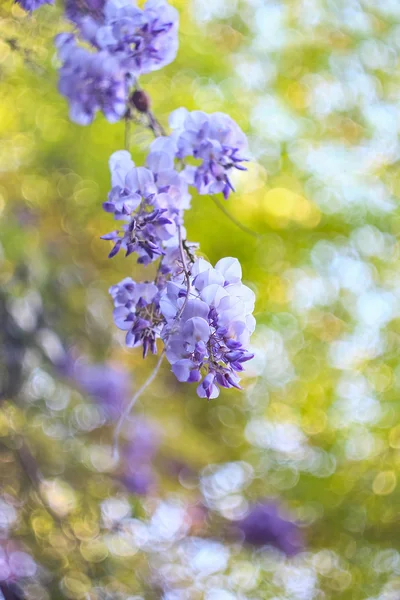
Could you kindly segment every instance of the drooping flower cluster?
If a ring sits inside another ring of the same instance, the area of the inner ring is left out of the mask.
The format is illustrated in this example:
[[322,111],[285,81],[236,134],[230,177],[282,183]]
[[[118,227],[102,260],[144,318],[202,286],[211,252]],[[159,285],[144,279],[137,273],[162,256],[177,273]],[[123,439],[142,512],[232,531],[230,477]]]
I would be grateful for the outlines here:
[[54,4],[54,0],[14,0],[15,3],[20,5],[23,9],[29,12],[31,12],[39,8],[45,4]]
[[240,389],[238,373],[243,370],[243,363],[254,357],[247,350],[250,337],[255,327],[255,321],[252,315],[254,307],[254,293],[241,282],[241,266],[236,258],[224,258],[217,263],[215,269],[204,259],[197,259],[191,268],[189,288],[185,283],[169,282],[159,304],[166,323],[162,335],[166,348],[166,355],[178,380],[182,382],[199,382],[197,393],[201,398],[216,398],[219,394],[219,386],[226,388],[236,387]]
[[110,122],[118,121],[126,112],[130,89],[140,75],[159,69],[173,61],[178,49],[178,12],[164,0],[148,0],[142,9],[138,8],[132,0],[67,0],[65,14],[77,27],[81,39],[92,46],[92,51],[83,48],[78,45],[74,36],[62,34],[56,39],[60,58],[63,64],[60,70],[59,90],[70,102],[70,118],[83,126],[92,121],[97,111],[101,110]]
[[196,245],[187,243],[183,217],[190,204],[189,186],[193,186],[200,195],[222,193],[226,199],[234,189],[231,179],[232,169],[243,170],[248,146],[245,134],[229,116],[222,113],[207,114],[200,111],[189,112],[182,107],[170,115],[171,135],[166,135],[149,110],[150,99],[138,85],[138,77],[169,64],[176,56],[178,45],[178,12],[164,0],[148,0],[142,10],[131,0],[65,0],[65,15],[75,24],[79,36],[91,49],[80,46],[75,35],[62,33],[56,38],[61,63],[59,91],[70,100],[70,118],[79,124],[89,124],[100,109],[111,123],[131,114],[127,109],[128,103],[140,113],[147,113],[149,126],[156,138],[152,144],[144,166],[136,166],[127,150],[116,152],[110,158],[112,188],[102,208],[114,216],[120,227],[101,237],[114,243],[108,257],[113,257],[123,250],[126,256],[137,254],[137,262],[145,266],[156,262],[156,273],[153,280],[139,283],[128,277],[109,289],[114,302],[114,322],[125,332],[127,347],[142,347],[144,357],[150,352],[156,355],[158,338],[163,342],[166,356],[178,381],[196,382],[198,396],[209,399],[218,397],[220,387],[239,387],[239,374],[252,355],[247,349],[254,326],[254,293],[241,282],[241,266],[235,258],[221,259],[214,268],[206,261],[195,257]]
[[114,247],[110,253],[111,257],[118,253],[121,248],[125,250],[127,256],[134,252],[138,254],[138,263],[147,264],[155,260],[163,254],[163,244],[176,235],[176,224],[172,208],[173,200],[168,194],[168,186],[164,187],[165,191],[160,191],[157,187],[153,172],[143,167],[135,167],[128,152],[122,151],[116,153],[111,157],[110,166],[112,173],[112,188],[107,201],[102,205],[105,211],[113,214],[116,220],[125,221],[121,228],[102,237],[115,243]]
[[247,160],[245,156],[248,147],[246,137],[240,128],[228,115],[221,113],[216,113],[209,115],[201,111],[188,112],[185,108],[179,108],[170,115],[170,125],[173,130],[172,138],[175,146],[175,154],[178,159],[192,157],[200,161],[199,166],[186,166],[185,171],[185,176],[189,184],[194,185],[200,194],[214,194],[222,192],[226,200],[234,189],[230,177],[231,169],[246,170],[242,163]]
[[142,347],[144,358],[148,352],[157,353],[157,338],[163,341],[167,358],[178,381],[198,382],[197,394],[208,399],[218,397],[220,386],[225,388],[240,387],[238,374],[243,370],[243,363],[253,358],[247,349],[255,324],[252,314],[254,307],[254,293],[241,282],[241,268],[237,259],[227,258],[220,260],[214,269],[205,259],[195,259],[190,245],[182,241],[183,214],[190,201],[183,173],[174,170],[174,159],[170,151],[172,141],[167,138],[160,138],[153,144],[146,163],[149,168],[136,167],[127,151],[120,151],[113,154],[110,160],[112,188],[103,208],[119,221],[124,221],[122,228],[102,237],[115,243],[109,256],[114,256],[122,247],[126,254],[137,253],[139,263],[146,264],[159,260],[155,281],[138,283],[128,277],[109,289],[114,302],[114,320],[118,328],[125,331],[127,347]]
[[57,38],[56,42],[63,64],[60,70],[59,90],[61,94],[68,98],[70,105],[70,119],[80,125],[86,125],[91,123],[97,111],[101,110],[109,122],[113,123],[122,118],[125,113],[129,86],[127,78],[117,59],[106,51],[93,53],[77,45],[74,36],[69,34],[60,34]]

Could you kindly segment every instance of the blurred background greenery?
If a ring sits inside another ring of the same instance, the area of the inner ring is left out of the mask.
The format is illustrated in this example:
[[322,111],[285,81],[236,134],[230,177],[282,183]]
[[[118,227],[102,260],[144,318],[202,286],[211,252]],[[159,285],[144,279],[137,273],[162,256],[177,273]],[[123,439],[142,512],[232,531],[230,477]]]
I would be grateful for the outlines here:
[[[100,209],[109,189],[108,157],[124,145],[124,123],[110,125],[99,115],[91,126],[81,127],[69,122],[66,102],[57,92],[57,64],[52,37],[67,28],[59,8],[45,7],[30,16],[7,0],[0,6],[0,277],[3,308],[1,329],[3,397],[0,414],[1,531],[24,543],[40,566],[34,579],[22,582],[27,599],[67,598],[80,599],[125,598],[289,600],[330,599],[400,599],[400,419],[400,369],[399,192],[400,4],[395,0],[200,0],[171,2],[180,11],[180,49],[176,61],[161,71],[141,78],[142,87],[151,95],[155,115],[166,126],[169,112],[178,107],[228,113],[248,133],[253,158],[248,171],[236,179],[237,193],[223,206],[252,233],[241,230],[207,197],[194,197],[186,218],[188,239],[200,242],[202,254],[213,263],[225,255],[240,258],[244,280],[257,293],[255,359],[248,366],[243,393],[228,391],[209,403],[198,398],[192,385],[178,384],[167,365],[136,407],[123,432],[133,479],[144,463],[145,494],[137,484],[125,485],[110,457],[112,419],[104,416],[84,385],[54,367],[54,355],[61,344],[81,365],[104,365],[129,374],[127,397],[144,379],[156,362],[151,356],[144,364],[139,351],[128,351],[114,326],[108,287],[124,277],[145,278],[143,268],[120,256],[109,261],[107,244],[98,238],[110,229],[109,217]],[[255,548],[230,538],[226,524],[244,518],[254,503],[261,500],[275,501],[297,521],[304,538],[304,550],[289,559],[275,548]],[[143,164],[152,133],[134,126],[130,147],[136,164]],[[41,471],[34,487],[21,466],[24,456],[23,438]],[[140,529],[140,523],[153,523],[154,537]],[[143,436],[146,452],[135,449]],[[6,313],[15,321],[6,328]],[[15,360],[6,361],[11,346]]]

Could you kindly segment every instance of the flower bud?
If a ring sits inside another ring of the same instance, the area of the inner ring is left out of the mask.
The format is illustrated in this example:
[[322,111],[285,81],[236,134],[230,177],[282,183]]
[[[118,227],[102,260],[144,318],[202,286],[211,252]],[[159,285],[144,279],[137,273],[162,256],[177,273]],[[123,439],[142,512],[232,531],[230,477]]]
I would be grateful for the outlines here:
[[139,112],[144,113],[148,112],[150,105],[150,97],[142,90],[136,90],[131,97],[131,101],[133,105]]

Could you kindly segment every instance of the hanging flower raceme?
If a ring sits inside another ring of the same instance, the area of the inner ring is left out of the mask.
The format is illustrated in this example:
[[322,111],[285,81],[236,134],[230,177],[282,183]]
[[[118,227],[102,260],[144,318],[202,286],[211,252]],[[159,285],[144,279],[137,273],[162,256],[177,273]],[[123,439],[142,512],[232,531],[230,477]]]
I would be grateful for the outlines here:
[[135,167],[127,151],[121,151],[113,154],[110,160],[110,167],[112,174],[112,188],[107,201],[102,205],[105,211],[114,214],[115,219],[125,221],[121,228],[103,236],[103,239],[114,241],[114,247],[110,253],[110,257],[117,254],[122,247],[125,251],[127,256],[133,253],[138,254],[138,262],[142,264],[148,264],[164,254],[163,244],[176,235],[176,224],[173,218],[166,215],[172,211],[173,199],[168,196],[168,192],[159,192],[152,171],[143,167]]
[[[178,12],[164,0],[149,0],[142,9],[138,8],[132,0],[66,0],[65,16],[77,26],[78,37],[92,46],[92,51],[80,47],[75,36],[71,34],[60,34],[56,42],[63,65],[60,71],[59,91],[70,101],[70,118],[77,123],[85,126],[92,121],[97,111],[101,109],[110,123],[119,120],[126,114],[129,91],[138,76],[159,69],[173,61],[178,49]],[[20,2],[34,2],[40,0],[20,0]]]
[[[126,255],[136,254],[138,263],[145,265],[158,261],[154,281],[138,283],[128,277],[109,289],[114,302],[114,319],[117,327],[126,332],[127,347],[142,347],[144,357],[148,352],[157,353],[157,340],[162,339],[165,353],[178,380],[182,382],[197,382],[197,394],[203,398],[216,398],[221,388],[240,388],[239,375],[243,370],[243,364],[254,356],[248,350],[250,336],[255,328],[253,292],[241,282],[241,268],[237,259],[223,258],[214,268],[205,260],[196,258],[197,245],[187,243],[183,217],[190,204],[189,186],[194,186],[200,194],[223,194],[227,199],[233,189],[231,174],[234,169],[245,170],[247,138],[237,124],[224,113],[207,114],[200,111],[189,112],[181,107],[170,116],[171,135],[160,135],[151,145],[145,166],[137,167],[126,150],[114,153],[110,159],[112,189],[102,207],[121,224],[119,228],[101,237],[114,243],[109,258],[124,250]],[[89,124],[100,109],[111,122],[130,115],[129,107],[147,115],[150,129],[157,136],[163,130],[150,111],[150,99],[137,83],[138,77],[167,65],[175,58],[178,46],[178,12],[164,0],[148,0],[142,10],[131,0],[66,0],[65,14],[76,26],[79,38],[90,46],[92,51],[80,46],[73,34],[61,34],[56,38],[62,63],[59,87],[70,103],[70,118],[79,124]],[[130,94],[133,84],[136,92]]]
[[55,41],[63,64],[60,70],[59,87],[59,92],[68,99],[70,104],[70,119],[80,125],[86,125],[92,122],[97,111],[101,110],[109,122],[116,122],[125,114],[128,98],[128,80],[117,59],[106,51],[93,53],[77,45],[74,36],[67,34],[60,34]]
[[187,166],[184,172],[189,184],[195,186],[200,194],[214,194],[222,192],[226,200],[234,189],[230,176],[232,169],[246,170],[242,163],[247,160],[245,156],[248,148],[246,136],[235,122],[228,115],[221,113],[216,113],[209,115],[200,111],[187,112],[183,107],[173,112],[170,117],[170,125],[173,130],[171,137],[174,144],[171,148],[177,158],[182,160],[188,157],[192,157],[200,161],[198,165]]
[[127,71],[136,76],[157,70],[172,62],[176,56],[178,48],[178,12],[164,0],[148,0],[145,4],[143,10],[139,8],[130,0],[108,0],[104,7],[104,24],[98,29],[95,39],[95,43],[99,48],[108,50],[118,56],[121,63]]
[[254,307],[254,293],[241,282],[241,269],[239,261],[233,258],[224,258],[218,262],[214,269],[205,259],[198,259],[191,268],[189,290],[184,282],[170,281],[160,301],[160,307],[166,323],[161,336],[166,346],[166,355],[178,380],[182,382],[198,382],[197,392],[199,396],[205,398],[216,398],[219,394],[219,386],[226,388],[240,388],[238,375],[243,369],[243,363],[254,357],[247,349],[250,337],[255,327],[255,321],[252,314]]

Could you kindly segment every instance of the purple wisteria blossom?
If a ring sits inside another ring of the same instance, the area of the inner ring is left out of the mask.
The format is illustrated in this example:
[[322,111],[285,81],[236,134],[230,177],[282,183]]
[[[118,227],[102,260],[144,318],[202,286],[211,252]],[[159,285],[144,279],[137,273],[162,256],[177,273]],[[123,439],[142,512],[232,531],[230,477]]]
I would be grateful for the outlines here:
[[[56,42],[63,65],[60,71],[59,91],[70,101],[70,118],[77,123],[85,126],[92,121],[96,112],[100,109],[111,123],[120,120],[126,113],[129,91],[138,76],[161,68],[174,60],[178,49],[178,12],[164,0],[148,0],[142,9],[138,8],[132,0],[66,0],[65,16],[77,26],[77,36],[70,34],[59,34]],[[79,38],[92,46],[92,51],[82,47],[77,42]],[[22,3],[43,3],[38,0],[18,0]]]
[[54,0],[14,0],[15,3],[20,5],[23,9],[29,12],[31,12],[39,8],[45,4],[54,4]]
[[66,0],[65,5],[65,15],[72,23],[78,27],[81,37],[87,41],[95,43],[96,35],[98,28],[102,26],[104,22],[104,7],[107,0]]
[[175,60],[178,48],[178,12],[164,0],[147,0],[142,11],[130,0],[108,0],[104,7],[104,24],[98,29],[94,43],[101,49],[106,49],[118,55],[121,63],[127,71],[136,76],[160,69]]
[[170,217],[179,217],[175,222],[182,224],[182,211],[190,209],[191,196],[188,190],[188,184],[182,172],[178,172],[175,168],[174,153],[174,142],[169,138],[163,137],[159,137],[151,144],[149,153],[146,160],[146,167],[152,171],[159,192],[168,191],[168,205],[163,206],[168,208]]
[[113,154],[110,160],[110,168],[112,176],[112,188],[107,201],[102,205],[105,211],[114,214],[115,220],[125,221],[121,228],[101,237],[114,242],[114,246],[109,256],[111,257],[117,254],[121,248],[125,250],[127,256],[133,253],[138,254],[138,262],[142,264],[148,264],[164,254],[163,245],[176,235],[176,223],[171,213],[174,203],[173,198],[169,197],[168,190],[159,192],[152,171],[143,167],[135,167],[128,152],[120,151]]
[[[217,398],[220,388],[240,388],[238,375],[252,356],[247,349],[254,326],[254,293],[241,283],[241,267],[236,259],[224,258],[214,267],[195,256],[197,245],[187,243],[183,212],[190,208],[189,185],[195,186],[200,194],[222,193],[227,199],[233,187],[230,177],[232,169],[244,170],[247,137],[230,117],[221,113],[208,115],[200,111],[189,112],[181,107],[170,116],[172,134],[159,136],[152,144],[144,166],[136,166],[127,150],[115,152],[110,159],[112,188],[103,207],[121,226],[101,238],[113,242],[110,259],[122,250],[128,255],[135,254],[139,264],[157,263],[154,281],[138,283],[128,277],[109,289],[114,302],[114,319],[117,326],[126,332],[127,347],[142,347],[144,357],[150,352],[157,353],[157,338],[163,340],[165,353],[178,380],[198,383],[197,392],[201,398]],[[129,115],[133,109],[147,115],[149,126],[156,135],[163,130],[150,111],[150,100],[137,83],[137,77],[167,65],[175,58],[178,47],[178,12],[164,0],[148,0],[142,10],[131,0],[66,0],[66,15],[76,26],[79,38],[91,45],[92,51],[80,46],[74,34],[61,34],[56,38],[61,62],[59,90],[70,101],[70,118],[81,125],[89,124],[100,109],[111,123]],[[136,92],[130,94],[133,84]]]
[[238,373],[243,372],[243,363],[254,357],[247,350],[250,337],[255,327],[255,320],[252,314],[254,307],[254,293],[241,282],[241,265],[235,258],[224,258],[217,263],[215,269],[205,259],[198,259],[191,268],[189,295],[184,281],[170,281],[160,301],[160,309],[167,323],[161,335],[166,347],[166,355],[178,380],[182,382],[198,382],[197,393],[200,397],[211,399],[219,396],[219,386],[227,388],[235,387],[240,389]]
[[95,19],[100,23],[104,20],[104,14],[103,10],[106,2],[106,0],[65,0],[65,16],[70,20],[76,24],[79,25],[82,19],[89,16]]
[[231,169],[246,170],[242,163],[247,160],[245,156],[248,148],[246,136],[235,122],[228,115],[221,113],[207,114],[201,111],[190,112],[183,108],[179,108],[170,115],[170,125],[173,130],[171,138],[175,145],[175,154],[177,158],[182,160],[190,156],[200,161],[199,166],[187,166],[184,171],[185,175],[189,184],[195,186],[200,194],[214,194],[222,192],[226,200],[234,189],[230,177]]
[[65,360],[58,367],[61,374],[74,382],[80,389],[85,394],[98,405],[106,420],[114,421],[117,420],[125,404],[129,398],[131,385],[128,373],[122,369],[115,368],[106,364],[91,364],[81,359],[76,360],[70,355],[66,355]]
[[92,122],[97,111],[101,110],[109,122],[116,122],[125,114],[128,98],[128,83],[127,76],[121,68],[117,59],[106,51],[97,52],[93,53],[77,45],[73,36],[69,34],[60,34],[55,41],[63,64],[60,70],[59,87],[59,92],[68,99],[70,104],[70,119],[80,125],[86,125]]
[[270,501],[265,501],[251,507],[246,517],[235,523],[234,530],[244,538],[244,542],[250,545],[257,546],[273,545],[289,556],[293,556],[302,550],[304,546],[304,541],[300,531],[298,525],[289,518],[288,515],[283,514],[281,507],[277,504]]
[[154,355],[157,352],[156,341],[160,336],[164,320],[159,307],[159,288],[153,283],[136,283],[130,278],[126,278],[118,284],[111,287],[110,292],[114,302],[114,321],[118,328],[127,332],[126,337],[126,343],[128,347],[135,347],[142,346],[144,358],[147,354],[149,349]]

